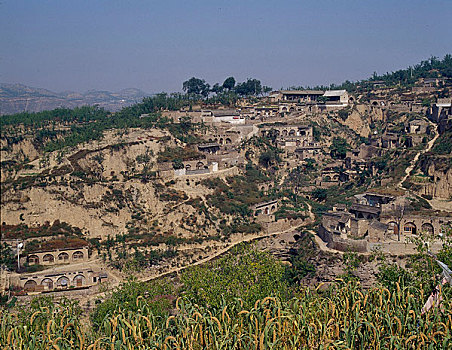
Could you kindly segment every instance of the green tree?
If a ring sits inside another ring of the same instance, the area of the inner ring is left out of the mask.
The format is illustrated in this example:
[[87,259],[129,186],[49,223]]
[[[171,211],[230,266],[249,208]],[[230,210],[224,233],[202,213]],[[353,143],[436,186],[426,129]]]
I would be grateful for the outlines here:
[[235,88],[235,91],[238,95],[243,96],[256,96],[262,93],[262,86],[260,81],[256,79],[248,79],[247,81],[237,85]]
[[210,90],[210,88],[209,84],[204,81],[206,80],[202,80],[198,78],[193,77],[188,80],[184,82],[183,83],[183,90],[189,95],[193,96],[197,98],[202,97],[207,98]]
[[344,138],[340,137],[334,137],[332,141],[332,143],[330,147],[330,154],[332,158],[341,159],[345,159],[346,155],[346,153],[350,148],[349,144],[347,142]]
[[317,189],[313,190],[311,194],[313,198],[319,201],[324,201],[327,199],[327,195],[328,193],[326,189],[322,188],[315,188]]
[[4,242],[0,244],[0,268],[3,266],[7,267],[10,270],[14,270],[17,266],[16,258],[15,254],[9,245]]
[[216,94],[218,94],[222,92],[224,88],[225,87],[221,86],[217,83],[212,86],[211,91],[212,92]]
[[235,78],[231,76],[231,77],[226,78],[224,82],[223,83],[222,87],[227,90],[230,91],[232,91],[234,88],[236,83]]
[[223,301],[230,302],[237,298],[241,298],[244,302],[244,307],[249,307],[257,300],[269,296],[286,296],[289,292],[288,285],[285,279],[284,267],[269,253],[257,250],[256,248],[243,245],[234,248],[231,253],[206,266],[197,266],[189,269],[182,273],[181,279],[184,284],[183,288],[187,297],[191,302],[206,306],[217,308],[221,306]]
[[261,154],[259,158],[259,164],[267,168],[271,165],[278,161],[278,157],[277,153],[273,150],[269,150],[262,153]]

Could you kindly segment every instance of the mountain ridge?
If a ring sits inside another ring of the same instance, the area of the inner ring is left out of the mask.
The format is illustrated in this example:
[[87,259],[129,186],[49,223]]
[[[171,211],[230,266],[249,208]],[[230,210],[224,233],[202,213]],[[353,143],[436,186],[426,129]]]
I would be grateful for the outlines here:
[[127,88],[114,92],[103,90],[88,90],[84,92],[80,92],[67,90],[62,92],[56,92],[43,88],[38,88],[29,86],[19,83],[0,83],[0,115],[12,114],[26,111],[29,112],[37,112],[63,107],[72,108],[84,105],[98,105],[110,111],[116,111],[124,107],[135,103],[141,101],[144,97],[153,95],[136,88]]

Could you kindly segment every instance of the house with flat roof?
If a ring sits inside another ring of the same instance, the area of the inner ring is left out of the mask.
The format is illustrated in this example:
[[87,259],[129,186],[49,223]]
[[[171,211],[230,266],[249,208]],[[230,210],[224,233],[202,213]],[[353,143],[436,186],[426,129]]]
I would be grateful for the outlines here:
[[346,90],[328,90],[330,91],[326,91],[323,95],[326,99],[326,103],[327,105],[331,104],[340,105],[348,105],[349,100],[349,96]]
[[318,90],[281,90],[271,94],[270,98],[272,102],[316,102],[318,98],[324,94],[324,91]]

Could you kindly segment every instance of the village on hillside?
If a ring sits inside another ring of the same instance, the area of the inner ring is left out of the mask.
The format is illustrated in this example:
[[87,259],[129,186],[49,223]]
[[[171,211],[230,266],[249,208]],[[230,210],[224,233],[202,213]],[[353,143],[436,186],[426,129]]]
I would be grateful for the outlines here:
[[[395,256],[405,256],[416,252],[415,238],[425,234],[433,238],[430,248],[433,252],[441,247],[441,239],[452,227],[452,160],[450,152],[452,129],[451,78],[421,78],[410,86],[388,85],[384,81],[372,80],[357,84],[352,91],[300,89],[272,91],[267,94],[237,100],[233,105],[196,103],[177,109],[160,109],[159,116],[167,124],[160,128],[128,127],[104,131],[103,138],[43,153],[31,133],[18,137],[16,126],[2,132],[2,205],[1,209],[2,249],[10,251],[12,263],[1,271],[1,288],[22,296],[53,292],[69,293],[83,299],[88,295],[101,293],[105,286],[116,285],[130,274],[146,280],[170,274],[217,257],[240,242],[259,241],[262,247],[287,258],[290,248],[308,231],[321,251],[332,253],[356,252],[369,255],[376,251]],[[62,121],[52,127],[63,134],[72,125]],[[152,113],[140,113],[138,120],[145,122],[153,118]],[[42,133],[41,143],[52,136]]]

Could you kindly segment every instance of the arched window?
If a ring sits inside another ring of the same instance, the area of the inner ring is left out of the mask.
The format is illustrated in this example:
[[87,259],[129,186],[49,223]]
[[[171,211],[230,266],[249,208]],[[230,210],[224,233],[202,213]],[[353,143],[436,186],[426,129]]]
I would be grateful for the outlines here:
[[61,262],[65,262],[69,261],[69,255],[67,253],[63,252],[58,255],[58,261]]
[[274,212],[276,208],[274,204],[271,208],[271,212]]
[[49,278],[46,278],[42,280],[41,285],[43,285],[45,290],[53,290],[53,280]]
[[289,136],[295,136],[296,133],[295,130],[293,130],[293,129],[289,131]]
[[54,261],[55,260],[53,255],[51,254],[45,254],[43,257],[43,262],[46,263],[53,263]]
[[74,261],[75,260],[80,260],[84,258],[84,256],[83,252],[79,251],[75,251],[77,252],[74,252],[72,257]]

